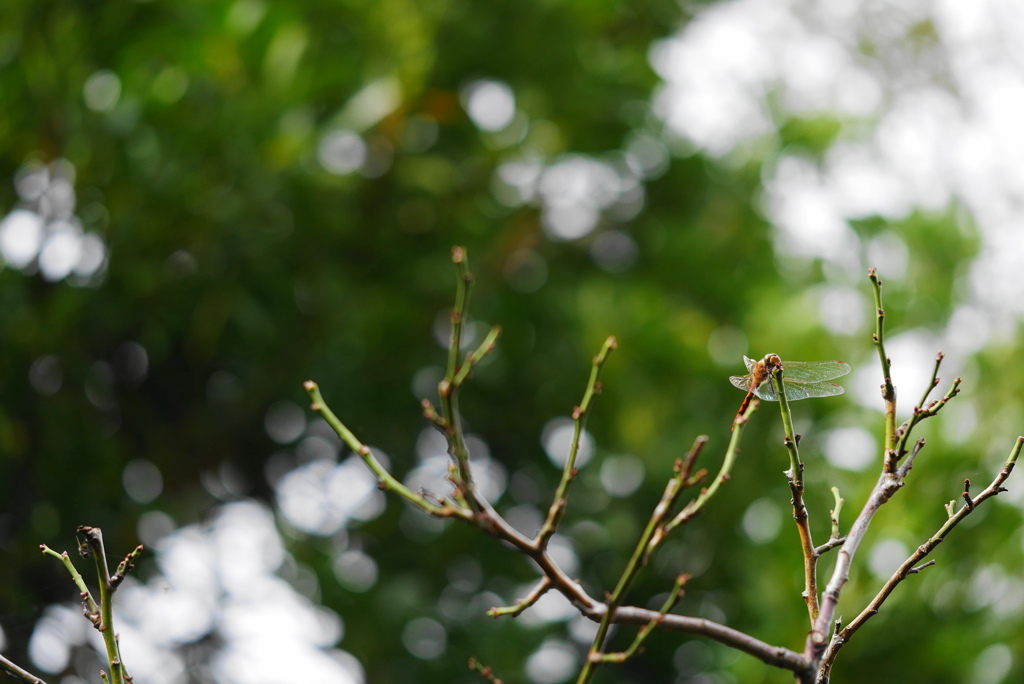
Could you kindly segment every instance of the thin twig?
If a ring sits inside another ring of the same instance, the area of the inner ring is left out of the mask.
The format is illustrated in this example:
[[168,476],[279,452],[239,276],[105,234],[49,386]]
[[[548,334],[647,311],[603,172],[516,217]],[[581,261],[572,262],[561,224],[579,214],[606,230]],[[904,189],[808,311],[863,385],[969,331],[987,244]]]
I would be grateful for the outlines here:
[[475,514],[481,514],[482,506],[477,499],[470,466],[470,456],[461,425],[461,417],[458,407],[458,393],[464,376],[460,374],[459,360],[461,351],[462,333],[467,317],[470,288],[473,278],[468,269],[466,251],[461,247],[453,247],[451,260],[455,264],[458,273],[455,305],[451,312],[452,333],[450,338],[448,358],[445,376],[439,383],[438,389],[444,433],[449,447],[449,452],[457,467],[455,482],[457,489],[463,490],[465,500]]
[[482,675],[484,679],[492,684],[503,684],[503,680],[499,679],[494,673],[492,668],[489,666],[484,666],[474,657],[470,657],[468,663],[469,669]]
[[674,507],[681,492],[686,488],[692,486],[706,477],[706,470],[702,469],[696,473],[692,472],[697,458],[708,441],[707,435],[699,435],[684,458],[675,461],[673,470],[674,474],[667,484],[661,499],[652,513],[651,520],[655,522],[655,531],[649,542],[642,561],[645,565],[656,549],[664,540],[668,533],[662,523]]
[[666,614],[659,619],[658,611],[643,608],[622,606],[615,610],[614,624],[633,624],[644,625],[657,618],[659,630],[699,635],[709,638],[732,648],[749,654],[769,665],[797,673],[807,671],[810,665],[808,660],[804,655],[783,647],[771,645],[745,633],[707,619],[673,614]]
[[0,655],[0,671],[12,678],[30,684],[47,684],[44,680],[25,670],[2,655]]
[[931,392],[938,384],[940,380],[938,373],[942,362],[944,358],[943,352],[939,351],[936,355],[935,362],[930,380],[920,400],[917,405],[917,408],[920,409],[924,407]]
[[468,519],[472,514],[463,508],[455,506],[448,502],[438,503],[431,497],[412,491],[385,469],[375,457],[369,447],[361,442],[333,412],[324,400],[317,383],[310,380],[305,382],[304,386],[312,400],[311,409],[322,417],[348,447],[359,456],[378,479],[383,490],[392,491],[422,510],[437,517],[449,517]]
[[846,541],[846,537],[838,537],[840,538],[831,539],[814,549],[815,556],[820,558],[823,554],[833,549],[841,546]]
[[885,313],[883,308],[881,291],[882,283],[874,268],[870,268],[868,274],[872,287],[876,311],[876,328],[872,338],[879,356],[884,380],[882,387],[882,395],[885,405],[885,436],[884,449],[887,456],[895,453],[896,439],[896,391],[891,379],[891,361],[886,354],[884,344],[884,321]]
[[85,614],[98,628],[100,625],[100,610],[85,582],[82,576],[74,565],[66,551],[59,553],[51,549],[44,544],[39,546],[43,554],[60,560],[71,576],[73,581],[78,589],[85,608]]
[[601,389],[600,376],[609,355],[618,345],[615,336],[608,336],[597,355],[593,359],[590,374],[581,404],[573,409],[572,416],[574,427],[573,437],[560,480],[555,492],[545,520],[537,535],[540,547],[545,548],[554,534],[567,506],[567,497],[568,489],[578,472],[575,465],[583,433],[592,403]]
[[678,602],[683,592],[683,588],[690,577],[690,574],[684,573],[678,576],[674,585],[659,611],[659,617],[653,619],[641,628],[628,648],[620,652],[599,654],[599,661],[605,663],[620,663],[624,662],[636,654],[645,640],[664,617]]
[[488,610],[486,614],[491,617],[499,618],[497,617],[507,616],[516,617],[529,607],[533,605],[551,588],[551,579],[545,575],[526,597],[517,601],[514,605],[501,607],[494,607]]
[[[946,394],[939,400],[933,401],[926,406],[919,405],[915,407],[911,416],[900,427],[896,432],[899,439],[895,452],[898,454],[898,458],[902,458],[906,453],[906,446],[911,436],[914,427],[927,418],[933,417],[954,397],[959,394],[962,379],[958,377],[953,382]],[[939,379],[933,377],[933,383]],[[943,356],[940,351],[939,358]]]
[[919,438],[912,449],[903,462],[898,471],[898,476],[902,479],[906,478],[913,466],[915,460],[917,456],[926,444],[926,440],[923,438]]

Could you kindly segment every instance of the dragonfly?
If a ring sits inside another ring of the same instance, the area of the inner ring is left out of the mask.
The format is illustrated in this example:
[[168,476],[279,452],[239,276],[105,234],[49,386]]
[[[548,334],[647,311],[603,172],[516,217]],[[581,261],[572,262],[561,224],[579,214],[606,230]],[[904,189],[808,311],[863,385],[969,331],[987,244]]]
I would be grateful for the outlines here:
[[809,398],[834,396],[844,393],[844,388],[840,385],[829,381],[847,374],[851,371],[850,364],[840,361],[800,362],[783,362],[777,354],[767,354],[762,360],[756,361],[744,356],[744,361],[748,371],[747,375],[730,377],[730,382],[736,387],[747,392],[737,414],[737,419],[744,414],[754,396],[767,401],[779,401],[779,396],[772,380],[772,372],[779,368],[783,369],[782,378],[787,399],[791,401]]

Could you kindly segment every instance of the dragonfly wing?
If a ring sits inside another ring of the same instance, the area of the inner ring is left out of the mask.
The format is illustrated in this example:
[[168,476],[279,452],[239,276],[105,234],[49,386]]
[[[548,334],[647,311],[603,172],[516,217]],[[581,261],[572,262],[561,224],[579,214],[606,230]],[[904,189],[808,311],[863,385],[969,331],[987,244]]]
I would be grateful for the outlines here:
[[835,396],[844,393],[844,388],[840,385],[829,382],[803,383],[794,383],[786,382],[785,385],[787,400],[794,401],[809,398],[813,398]]
[[824,361],[820,362],[783,362],[784,378],[789,381],[799,383],[812,383],[830,380],[843,376],[849,373],[851,369],[850,365],[841,361]]
[[[779,397],[771,380],[769,379],[762,383],[754,390],[754,394],[763,400],[770,401],[778,401]],[[787,385],[787,398],[789,398],[789,388]]]
[[732,385],[744,391],[749,391],[752,380],[752,376],[749,375],[745,376],[731,376],[729,379]]
[[749,374],[754,374],[757,366],[757,361],[749,358],[744,355],[744,362]]

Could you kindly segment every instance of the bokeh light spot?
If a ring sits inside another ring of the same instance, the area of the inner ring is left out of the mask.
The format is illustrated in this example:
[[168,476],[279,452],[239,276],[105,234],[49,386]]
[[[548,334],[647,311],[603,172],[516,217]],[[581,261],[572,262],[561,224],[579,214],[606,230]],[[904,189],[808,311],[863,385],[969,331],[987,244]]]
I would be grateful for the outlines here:
[[447,631],[438,621],[424,617],[411,620],[402,631],[402,643],[411,654],[420,659],[429,660],[435,659],[444,654],[447,644]]
[[294,402],[286,400],[281,400],[271,405],[266,412],[264,420],[264,427],[269,437],[279,444],[289,444],[298,439],[306,431],[306,419],[304,410]]
[[886,579],[909,557],[909,550],[904,543],[895,539],[889,538],[878,541],[870,550],[868,564],[873,575],[878,579]]
[[743,515],[742,522],[743,530],[752,541],[757,544],[765,544],[775,539],[781,528],[782,516],[778,506],[773,499],[761,498],[751,503]]
[[478,80],[467,85],[462,91],[461,96],[464,108],[475,125],[482,130],[492,132],[501,130],[510,124],[515,116],[515,97],[510,87],[502,82],[493,80]]
[[631,236],[621,230],[607,230],[596,236],[590,247],[590,252],[594,261],[601,269],[611,273],[620,273],[628,270],[636,260],[639,254],[639,248]]
[[109,70],[100,70],[89,76],[83,87],[83,95],[87,106],[91,109],[98,112],[111,112],[117,104],[121,94],[121,82],[117,75]]
[[43,240],[43,219],[34,212],[22,209],[15,209],[8,214],[0,224],[0,253],[5,261],[15,268],[23,268],[33,261],[37,256]]
[[333,569],[336,577],[343,586],[351,591],[359,593],[367,591],[376,584],[378,576],[378,566],[372,558],[360,550],[350,550],[337,555],[333,564]]
[[526,672],[534,684],[557,684],[565,681],[573,675],[579,663],[579,657],[575,648],[570,643],[555,639],[547,639],[536,652],[530,655],[526,663]]
[[157,498],[163,491],[163,480],[161,472],[152,462],[142,459],[136,459],[126,464],[123,472],[122,479],[126,494],[139,504],[148,504]]
[[360,169],[366,161],[368,153],[367,146],[363,139],[358,135],[350,131],[342,130],[334,130],[323,137],[318,148],[318,159],[325,170],[336,175],[345,175],[350,174]]
[[626,497],[632,494],[637,490],[644,480],[645,470],[643,462],[634,456],[625,455],[621,456],[612,456],[605,459],[600,468],[600,482],[608,493],[616,497]]
[[34,389],[42,396],[46,397],[51,396],[60,390],[63,378],[63,373],[59,358],[54,355],[45,355],[34,360],[29,371],[29,380]]

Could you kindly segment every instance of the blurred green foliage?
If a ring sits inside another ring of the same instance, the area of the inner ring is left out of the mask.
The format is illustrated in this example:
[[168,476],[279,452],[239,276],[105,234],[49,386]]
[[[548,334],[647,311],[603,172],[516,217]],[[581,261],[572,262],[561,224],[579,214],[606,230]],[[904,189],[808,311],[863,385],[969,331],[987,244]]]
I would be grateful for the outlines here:
[[[471,308],[476,319],[505,328],[496,357],[477,371],[462,400],[467,422],[508,470],[537,482],[539,506],[558,479],[539,442],[543,425],[580,401],[590,358],[608,333],[619,337],[590,426],[598,454],[574,487],[564,525],[580,556],[580,578],[595,596],[611,586],[678,456],[702,433],[711,437],[702,465],[716,469],[740,395],[725,378],[742,372],[741,356],[774,351],[793,359],[843,358],[871,366],[868,283],[846,283],[863,295],[865,321],[848,334],[828,334],[820,321],[818,294],[834,275],[821,263],[777,253],[757,202],[762,156],[738,164],[694,155],[673,158],[663,175],[646,180],[643,212],[619,225],[608,219],[582,240],[556,241],[543,232],[537,206],[502,204],[491,189],[498,165],[527,151],[549,162],[566,153],[606,156],[638,130],[660,135],[649,103],[657,78],[646,62],[649,45],[689,18],[677,2],[415,2],[411,0],[269,3],[253,0],[164,3],[7,2],[0,30],[0,179],[13,179],[26,164],[66,159],[75,167],[76,216],[110,248],[103,279],[83,286],[8,267],[0,272],[0,397],[0,609],[12,656],[22,658],[34,618],[50,602],[69,600],[68,583],[34,551],[40,542],[63,548],[77,523],[102,526],[111,549],[131,548],[143,510],[164,510],[179,524],[194,522],[225,498],[272,496],[263,466],[279,448],[263,430],[266,408],[281,398],[305,403],[301,381],[315,377],[334,409],[363,439],[388,453],[399,475],[414,466],[414,443],[423,425],[411,383],[418,372],[445,359],[432,331],[455,291],[449,247],[466,244],[477,280]],[[474,654],[509,681],[523,681],[522,664],[547,636],[565,637],[565,625],[437,616],[437,604],[460,563],[482,568],[481,587],[510,602],[535,573],[524,559],[456,524],[410,537],[403,507],[391,500],[384,515],[349,532],[379,564],[380,580],[365,594],[346,590],[333,580],[330,543],[293,534],[289,551],[319,574],[322,602],[345,617],[344,648],[360,659],[373,683],[472,681],[464,662]],[[800,649],[806,630],[799,547],[788,519],[781,430],[774,405],[765,405],[748,431],[735,475],[707,510],[663,550],[630,597],[638,605],[656,602],[679,571],[695,572],[679,611],[714,617],[767,641]],[[995,616],[978,598],[977,572],[989,562],[1020,568],[1020,511],[997,501],[936,551],[937,566],[908,581],[838,659],[835,681],[972,682],[977,654],[998,640],[1024,653],[1020,614]],[[968,363],[965,389],[977,427],[969,439],[925,425],[929,444],[906,488],[878,517],[872,539],[895,538],[911,550],[938,527],[964,476],[986,484],[1019,428],[1019,383],[1005,376],[1018,347],[1008,336]],[[886,287],[890,331],[939,329],[962,294],[958,278],[977,246],[950,209],[890,224],[872,218],[855,227],[864,245],[882,233],[896,233],[910,251],[909,267]],[[709,642],[658,633],[635,662],[600,670],[598,682],[784,682],[789,677]],[[808,502],[817,541],[827,539],[831,484],[841,487],[851,521],[875,477],[829,466],[813,433],[829,426],[880,426],[880,415],[843,398],[794,406],[807,437]],[[511,144],[477,128],[460,103],[460,92],[476,77],[508,83],[530,130]],[[332,174],[317,159],[323,138],[339,128],[361,135],[371,156],[362,173]],[[445,656],[424,662],[408,654],[399,637],[408,620],[433,615],[450,631]],[[634,454],[647,469],[643,486],[628,498],[609,498],[596,477],[604,457]],[[842,125],[826,118],[779,121],[779,144],[821,153]],[[151,504],[136,504],[121,487],[125,464],[142,457],[161,469],[165,491]],[[592,249],[600,233],[621,230],[636,243],[636,259],[625,268],[603,268]],[[754,545],[742,525],[749,504],[767,497],[784,523],[779,536]],[[851,616],[882,584],[865,569],[869,543],[839,610]],[[60,361],[60,389],[46,396],[31,384],[29,368],[49,355]],[[109,107],[84,96],[95,74],[115,74],[118,91]],[[144,380],[123,367],[125,342],[141,344],[149,359]],[[535,286],[522,284],[521,249],[535,257]],[[19,204],[13,183],[1,181],[0,208]],[[904,411],[921,390],[901,387]],[[1017,661],[1005,682],[1024,676]]]

